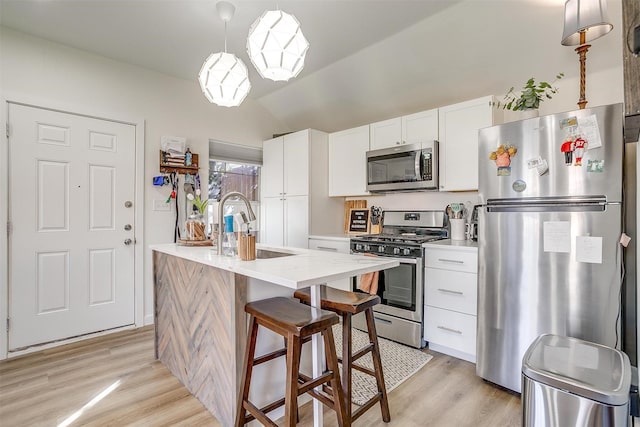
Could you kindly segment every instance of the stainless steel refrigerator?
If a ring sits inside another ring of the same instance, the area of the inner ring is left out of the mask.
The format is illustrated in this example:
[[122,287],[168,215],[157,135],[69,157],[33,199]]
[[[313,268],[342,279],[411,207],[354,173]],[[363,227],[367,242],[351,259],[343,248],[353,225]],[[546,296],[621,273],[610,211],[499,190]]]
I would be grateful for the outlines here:
[[526,349],[540,334],[549,333],[578,338],[610,346],[620,346],[619,320],[622,251],[619,244],[622,220],[623,144],[623,109],[621,103],[530,119],[482,129],[479,134],[479,195],[483,206],[479,214],[479,257],[477,361],[477,374],[487,380],[517,392],[521,392],[521,362]]

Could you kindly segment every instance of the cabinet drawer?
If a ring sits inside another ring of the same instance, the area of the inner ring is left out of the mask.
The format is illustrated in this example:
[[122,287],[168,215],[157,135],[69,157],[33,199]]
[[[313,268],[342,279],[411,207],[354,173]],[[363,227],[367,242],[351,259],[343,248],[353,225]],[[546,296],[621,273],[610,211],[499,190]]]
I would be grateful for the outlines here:
[[425,295],[424,300],[426,305],[473,315],[477,314],[477,274],[464,272],[453,271],[431,268],[425,268]]
[[345,253],[347,254],[350,253],[350,241],[341,241],[325,239],[320,239],[310,238],[309,241],[309,249],[317,250],[321,250],[330,252]]
[[472,273],[477,273],[477,251],[467,251],[444,249],[437,249],[427,248],[425,251],[425,267],[429,267],[450,270],[460,271]]
[[425,306],[425,319],[424,332],[426,341],[476,356],[476,317],[471,315],[463,314],[433,307]]

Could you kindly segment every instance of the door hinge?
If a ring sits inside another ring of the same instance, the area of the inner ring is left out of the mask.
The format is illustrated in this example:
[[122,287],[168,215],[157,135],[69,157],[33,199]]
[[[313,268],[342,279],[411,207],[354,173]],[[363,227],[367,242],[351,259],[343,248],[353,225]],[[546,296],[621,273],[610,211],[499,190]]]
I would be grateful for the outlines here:
[[8,140],[10,133],[10,127],[9,123],[6,123],[6,137]]
[[7,317],[6,322],[6,332],[9,332],[10,326],[10,319],[11,318]]
[[7,237],[9,237],[11,232],[12,232],[12,223],[9,221],[7,221],[7,225],[6,227],[7,233]]

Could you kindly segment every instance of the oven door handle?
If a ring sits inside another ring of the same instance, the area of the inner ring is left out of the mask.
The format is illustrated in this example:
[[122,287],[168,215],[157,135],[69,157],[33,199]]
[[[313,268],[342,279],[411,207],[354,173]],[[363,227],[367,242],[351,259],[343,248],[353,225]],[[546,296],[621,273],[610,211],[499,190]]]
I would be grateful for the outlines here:
[[358,254],[367,257],[381,257],[386,259],[398,261],[401,264],[411,264],[415,265],[421,263],[422,261],[422,257],[416,258],[399,258],[393,257],[383,256],[373,253],[356,253],[352,252],[352,254]]

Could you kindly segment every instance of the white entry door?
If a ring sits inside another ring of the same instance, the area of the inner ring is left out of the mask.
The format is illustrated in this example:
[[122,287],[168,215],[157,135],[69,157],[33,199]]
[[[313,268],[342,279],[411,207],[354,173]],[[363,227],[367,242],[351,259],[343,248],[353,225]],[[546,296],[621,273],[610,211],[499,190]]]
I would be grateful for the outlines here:
[[8,107],[9,136],[9,219],[11,226],[9,237],[9,351],[34,345],[128,325],[134,324],[134,224],[135,126],[116,122],[10,103]]

